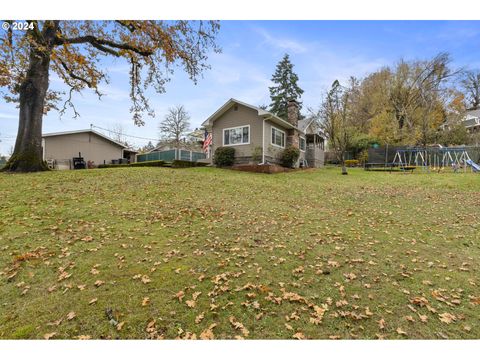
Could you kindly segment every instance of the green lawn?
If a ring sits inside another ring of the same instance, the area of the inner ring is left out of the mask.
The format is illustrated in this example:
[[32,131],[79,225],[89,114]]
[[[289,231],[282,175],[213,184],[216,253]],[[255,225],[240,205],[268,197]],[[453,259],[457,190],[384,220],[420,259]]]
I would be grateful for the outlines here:
[[[122,168],[18,175],[0,174],[0,338],[235,338],[367,338],[480,338],[480,175],[469,173],[463,174],[382,173],[351,170],[349,176],[341,176],[339,169],[325,169],[268,175],[216,169]],[[111,308],[111,322],[105,313]]]

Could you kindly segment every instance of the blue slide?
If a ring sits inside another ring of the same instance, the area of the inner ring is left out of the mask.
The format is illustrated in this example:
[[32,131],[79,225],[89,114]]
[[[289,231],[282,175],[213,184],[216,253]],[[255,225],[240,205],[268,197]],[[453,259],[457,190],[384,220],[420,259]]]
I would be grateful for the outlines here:
[[466,161],[466,164],[472,167],[473,171],[476,172],[480,172],[480,165],[476,164],[476,163],[469,159],[469,160]]

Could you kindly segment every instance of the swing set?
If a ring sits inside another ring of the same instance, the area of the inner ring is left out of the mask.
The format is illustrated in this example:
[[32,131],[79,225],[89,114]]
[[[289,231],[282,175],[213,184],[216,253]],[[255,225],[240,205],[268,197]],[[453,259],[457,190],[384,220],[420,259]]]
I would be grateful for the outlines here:
[[419,168],[426,172],[432,171],[442,171],[447,167],[451,167],[456,172],[462,168],[466,172],[468,166],[472,167],[472,171],[476,171],[475,165],[477,166],[470,158],[465,147],[452,147],[430,148],[419,148],[415,147],[413,148],[397,149],[393,161],[392,165],[398,167],[403,171],[411,170],[412,171]]

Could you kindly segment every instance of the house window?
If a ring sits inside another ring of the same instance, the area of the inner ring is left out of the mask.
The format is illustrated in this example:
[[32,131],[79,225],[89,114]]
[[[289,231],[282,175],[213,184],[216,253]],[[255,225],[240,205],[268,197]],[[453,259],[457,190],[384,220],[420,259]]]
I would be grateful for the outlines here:
[[274,127],[272,127],[271,130],[271,141],[272,145],[275,145],[283,148],[284,146],[285,148],[285,132],[278,129]]
[[300,137],[299,140],[299,146],[301,151],[305,151],[306,149],[306,139],[302,137]]
[[250,126],[248,125],[244,126],[232,128],[228,128],[223,130],[224,136],[224,140],[223,145],[238,145],[249,144],[249,134]]

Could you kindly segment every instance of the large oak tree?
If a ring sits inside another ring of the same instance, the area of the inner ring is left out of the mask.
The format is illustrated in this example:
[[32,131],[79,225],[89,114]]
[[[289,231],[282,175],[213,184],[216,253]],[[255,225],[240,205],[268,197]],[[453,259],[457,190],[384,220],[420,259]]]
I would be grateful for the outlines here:
[[[219,23],[215,21],[83,21],[32,21],[33,26],[25,31],[2,30],[0,37],[0,89],[6,101],[19,103],[19,126],[14,152],[5,168],[9,171],[21,172],[38,171],[46,169],[42,159],[41,135],[43,115],[51,109],[57,109],[62,113],[70,107],[77,116],[71,95],[88,87],[100,96],[99,85],[102,81],[108,82],[108,68],[102,67],[102,59],[106,56],[125,59],[130,63],[130,95],[132,103],[131,110],[135,124],[143,125],[142,114],[154,115],[144,91],[150,87],[160,93],[164,92],[166,83],[173,72],[175,66],[180,66],[194,82],[205,68],[209,68],[206,62],[209,49],[219,51],[214,39],[219,29]],[[49,89],[49,76],[52,71],[69,87],[65,93]]]

